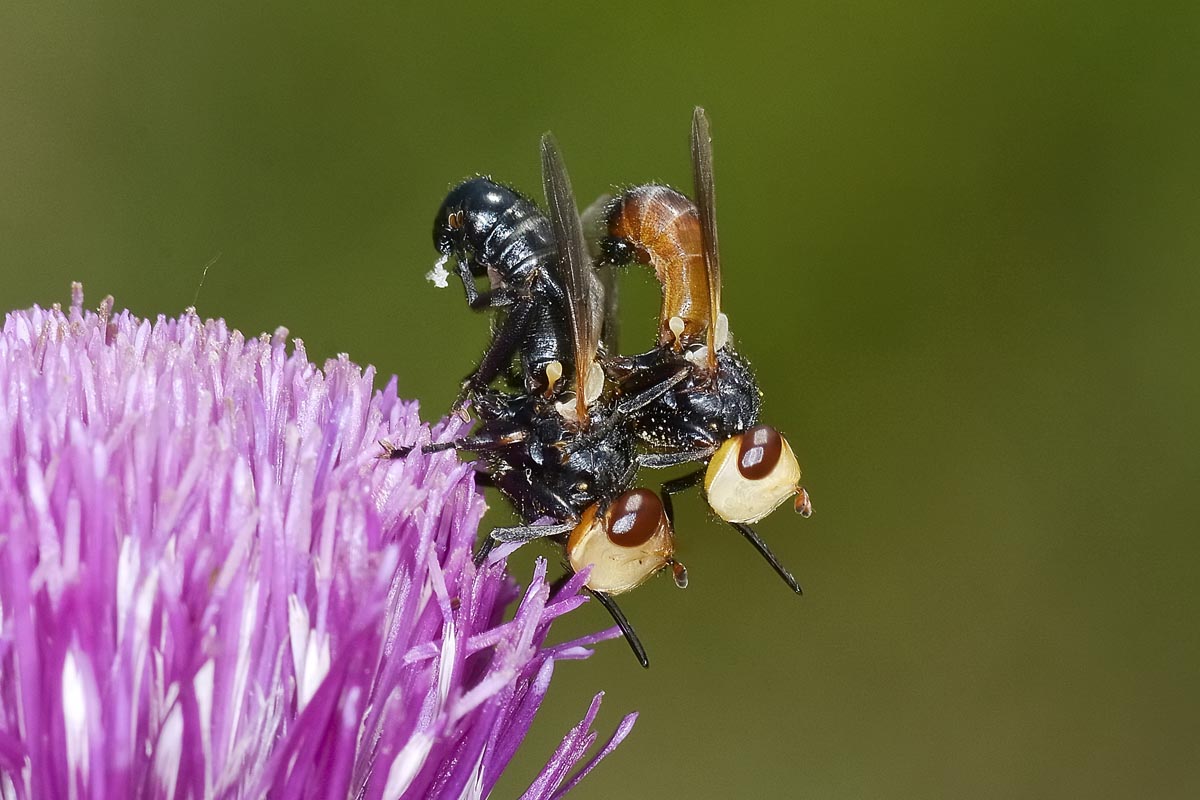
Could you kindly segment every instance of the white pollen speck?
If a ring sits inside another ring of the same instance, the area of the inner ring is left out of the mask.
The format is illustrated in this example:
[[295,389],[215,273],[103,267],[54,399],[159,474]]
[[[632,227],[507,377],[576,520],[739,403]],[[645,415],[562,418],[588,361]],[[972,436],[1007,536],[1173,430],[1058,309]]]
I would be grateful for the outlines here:
[[446,254],[440,257],[435,263],[434,268],[425,275],[426,279],[433,283],[438,288],[448,288],[449,272],[444,268],[450,255]]

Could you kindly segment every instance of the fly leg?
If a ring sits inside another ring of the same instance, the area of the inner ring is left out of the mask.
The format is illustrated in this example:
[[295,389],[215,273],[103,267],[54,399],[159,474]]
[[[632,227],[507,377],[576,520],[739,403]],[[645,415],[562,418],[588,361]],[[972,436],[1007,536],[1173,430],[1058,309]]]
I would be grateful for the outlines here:
[[461,410],[469,397],[490,384],[493,379],[510,364],[514,355],[525,337],[533,308],[533,300],[529,297],[523,297],[512,306],[500,327],[496,331],[477,368],[464,379],[459,393],[452,407],[452,411],[457,412]]
[[638,456],[640,465],[651,468],[663,468],[691,462],[707,462],[717,450],[720,444],[715,437],[713,430],[695,422],[684,419],[675,419],[671,431],[672,439],[686,445],[691,445],[682,449],[673,449],[666,452],[642,454]]
[[489,534],[483,538],[473,556],[473,564],[477,569],[482,566],[486,559],[497,543]]
[[[706,462],[716,451],[716,445],[705,445],[705,446],[684,450],[662,453],[646,453],[637,455],[637,462],[639,466],[656,469],[671,467],[687,463]],[[703,475],[703,470],[698,470],[699,475]],[[695,484],[688,484],[685,488]]]
[[667,375],[656,378],[653,384],[647,387],[637,389],[634,393],[622,399],[608,416],[596,423],[585,433],[579,436],[565,446],[564,452],[569,454],[600,440],[614,427],[625,422],[627,418],[664,395],[687,378],[690,373],[690,367],[678,367],[667,365],[674,368]]
[[680,366],[673,363],[666,363],[664,368],[651,373],[650,384],[639,387],[623,398],[617,405],[614,416],[627,416],[643,408],[664,395],[673,388],[682,382],[691,374],[692,368],[688,365]]
[[578,518],[569,501],[553,489],[534,480],[531,473],[520,469],[511,469],[489,475],[487,479],[489,485],[498,489],[510,499],[526,519],[547,516],[560,521],[552,524],[538,525],[527,524],[493,529],[481,544],[475,556],[476,566],[480,565],[494,547],[496,542],[526,542],[534,539],[556,536],[570,532],[577,524]]
[[[674,453],[638,454],[624,471],[616,484],[618,491],[614,494],[619,494],[632,485],[639,469],[643,467],[654,468],[665,468],[691,462],[707,460],[712,454],[713,448],[700,448]],[[693,473],[665,484],[664,487],[683,481],[692,481],[681,485],[675,492],[696,484],[703,475],[703,468]],[[615,496],[599,500],[599,513],[603,513]],[[668,518],[673,527],[669,496],[664,495],[663,499]],[[693,481],[692,476],[699,476]]]
[[557,523],[548,525],[532,525],[501,527],[494,528],[484,539],[480,544],[473,558],[474,563],[477,568],[483,564],[487,557],[497,544],[501,543],[526,542],[536,539],[557,536],[568,532],[574,527],[574,523]]
[[471,271],[470,259],[456,258],[456,273],[462,282],[469,307],[474,310],[479,310],[485,308],[501,308],[512,304],[514,300],[514,294],[509,286],[500,286],[495,289],[480,291],[476,284],[476,275]]
[[421,448],[423,453],[428,454],[443,452],[449,450],[461,450],[473,452],[484,452],[503,448],[518,444],[525,440],[527,433],[523,430],[511,430],[509,431],[495,431],[461,438],[446,442],[436,442],[425,445]]
[[[435,442],[424,445],[420,448],[422,453],[429,454],[453,450],[462,450],[474,452],[483,452],[503,448],[522,442],[527,434],[522,430],[492,432],[469,436],[446,442]],[[404,457],[417,448],[413,445],[396,446],[381,442],[384,450],[380,457],[386,459],[396,459]]]
[[528,525],[501,527],[496,528],[491,531],[489,538],[497,542],[508,543],[524,543],[535,539],[555,536],[570,532],[576,524],[568,521],[568,523],[555,523],[543,525]]
[[[497,542],[489,535],[485,535],[479,545],[473,556],[473,564],[478,569],[485,561]],[[475,479],[477,487],[490,488],[495,488],[496,484],[492,475],[486,472],[476,472]]]
[[675,529],[675,519],[672,495],[698,485],[703,480],[704,469],[697,469],[690,473],[662,484],[660,492],[665,514],[672,528]]

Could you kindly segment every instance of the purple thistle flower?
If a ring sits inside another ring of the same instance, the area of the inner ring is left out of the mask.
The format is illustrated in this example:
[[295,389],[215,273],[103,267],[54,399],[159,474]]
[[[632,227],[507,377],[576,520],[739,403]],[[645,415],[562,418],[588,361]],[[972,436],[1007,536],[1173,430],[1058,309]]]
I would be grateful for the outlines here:
[[[582,604],[580,575],[552,594],[543,560],[522,595],[496,558],[477,572],[470,556],[484,507],[467,467],[448,454],[380,461],[378,439],[404,443],[459,434],[462,423],[454,419],[426,431],[414,404],[398,400],[395,380],[373,393],[373,374],[342,358],[313,367],[298,340],[288,355],[285,331],[248,340],[219,320],[203,322],[193,313],[149,322],[113,310],[110,298],[97,313],[84,311],[78,285],[69,311],[35,308],[6,316],[0,351],[0,798],[239,797],[459,798],[487,796],[529,729],[559,660],[588,657],[590,644],[617,635],[615,629],[552,647],[545,642],[551,621]],[[625,737],[636,715],[626,717],[606,745],[568,781],[592,741],[599,694],[580,725],[569,733],[524,797],[558,798]],[[516,600],[515,616],[505,623],[504,610]]]

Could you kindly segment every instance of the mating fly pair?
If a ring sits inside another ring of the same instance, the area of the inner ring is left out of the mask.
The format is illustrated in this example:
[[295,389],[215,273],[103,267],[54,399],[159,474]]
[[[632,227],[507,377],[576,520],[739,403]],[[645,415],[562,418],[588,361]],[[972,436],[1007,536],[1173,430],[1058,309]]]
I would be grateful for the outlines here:
[[[634,588],[665,567],[671,568],[678,586],[686,586],[687,572],[674,558],[674,535],[664,505],[653,491],[630,488],[646,456],[637,450],[635,432],[626,424],[611,424],[613,407],[601,363],[606,357],[601,335],[615,326],[606,309],[604,287],[591,267],[568,175],[553,139],[547,134],[541,144],[544,186],[549,208],[549,218],[516,191],[481,177],[465,181],[450,192],[435,219],[434,240],[445,259],[453,255],[471,307],[497,312],[492,340],[474,372],[465,379],[455,408],[469,403],[480,424],[472,435],[455,441],[425,445],[424,453],[452,449],[476,452],[484,467],[478,479],[507,495],[525,524],[492,531],[479,550],[480,562],[497,541],[515,542],[550,536],[562,541],[568,563],[574,572],[592,566],[585,587],[605,606],[620,627],[642,665],[649,665],[646,652],[612,596]],[[510,384],[506,391],[489,386],[501,376]],[[491,288],[481,292],[474,281],[487,277]],[[592,428],[606,431],[601,438],[586,435]],[[401,456],[411,448],[397,448],[392,454]]]
[[[484,178],[469,179],[450,191],[435,219],[434,240],[443,257],[437,269],[453,256],[471,308],[497,311],[493,337],[476,370],[465,380],[455,408],[470,400],[480,425],[471,437],[423,447],[428,452],[453,448],[477,452],[486,468],[480,477],[509,496],[526,525],[496,529],[482,547],[484,553],[494,541],[519,541],[547,535],[565,539],[566,558],[574,571],[592,565],[587,586],[615,618],[644,666],[648,662],[642,645],[610,596],[633,588],[667,565],[682,587],[687,574],[674,558],[672,494],[701,482],[711,508],[751,542],[796,593],[801,588],[750,526],[795,494],[797,512],[812,513],[792,448],[774,428],[759,424],[760,394],[753,372],[728,342],[728,322],[720,310],[720,276],[708,122],[701,108],[693,117],[692,156],[697,204],[671,188],[652,184],[630,188],[605,207],[599,276],[611,282],[612,267],[641,262],[653,268],[664,292],[657,343],[649,352],[630,357],[616,353],[614,296],[591,268],[569,180],[552,138],[543,138],[542,160],[549,219],[518,192]],[[664,485],[662,502],[652,491],[631,488],[639,467],[667,467],[691,462],[707,465]],[[511,386],[508,392],[490,387],[502,375]],[[488,278],[490,290],[478,291],[476,278]],[[554,524],[533,524],[542,517],[552,517]]]

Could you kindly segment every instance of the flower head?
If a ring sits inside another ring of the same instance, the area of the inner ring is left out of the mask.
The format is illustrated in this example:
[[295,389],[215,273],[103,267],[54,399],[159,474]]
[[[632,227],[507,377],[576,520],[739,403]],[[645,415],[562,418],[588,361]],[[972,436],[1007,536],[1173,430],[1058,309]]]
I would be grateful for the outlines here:
[[[484,508],[468,468],[449,454],[380,461],[378,439],[402,442],[459,434],[462,423],[452,420],[424,432],[414,404],[398,400],[395,379],[374,392],[372,374],[342,357],[316,369],[297,340],[289,354],[284,330],[252,339],[193,313],[151,322],[112,312],[111,298],[96,312],[85,312],[77,285],[70,310],[34,308],[8,314],[0,338],[0,797],[484,797],[526,735],[558,660],[587,657],[591,643],[616,635],[613,630],[552,647],[545,643],[551,621],[581,604],[579,575],[552,593],[542,561],[524,593],[507,576],[502,558],[476,571],[470,553]],[[526,793],[528,799],[559,797],[628,733],[633,714],[573,780],[566,779],[590,743],[598,698]]]

